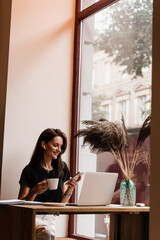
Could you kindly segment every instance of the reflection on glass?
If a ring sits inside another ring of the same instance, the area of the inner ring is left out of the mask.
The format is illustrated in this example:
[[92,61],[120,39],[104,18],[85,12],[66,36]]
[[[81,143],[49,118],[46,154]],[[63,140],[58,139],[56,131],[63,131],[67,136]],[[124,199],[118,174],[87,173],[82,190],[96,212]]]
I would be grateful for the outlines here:
[[[118,2],[90,17],[82,21],[81,50],[80,76],[79,111],[79,128],[82,128],[81,123],[82,120],[98,120],[101,118],[106,118],[111,121],[120,121],[123,114],[127,128],[132,130],[130,136],[133,143],[133,148],[136,141],[138,131],[137,130],[151,111],[151,86],[152,52],[152,0],[124,0]],[[115,163],[113,156],[109,153],[99,154],[91,153],[88,147],[82,147],[82,139],[79,139],[78,162],[80,171],[119,171]],[[106,217],[100,216],[104,219],[98,220],[94,217],[88,216],[85,221],[91,222],[90,227],[87,224],[83,231],[80,226],[84,218],[77,216],[77,224],[76,233],[87,236],[107,239],[108,229],[105,223],[98,227],[97,222],[101,221],[105,222]],[[148,204],[149,170],[144,166],[141,166],[137,169],[136,182],[140,187],[137,194],[139,201]],[[148,138],[144,147],[150,154],[150,143]],[[86,7],[96,1],[91,1],[84,0],[82,5]],[[120,187],[118,184],[116,190]],[[120,185],[121,178],[118,182]]]

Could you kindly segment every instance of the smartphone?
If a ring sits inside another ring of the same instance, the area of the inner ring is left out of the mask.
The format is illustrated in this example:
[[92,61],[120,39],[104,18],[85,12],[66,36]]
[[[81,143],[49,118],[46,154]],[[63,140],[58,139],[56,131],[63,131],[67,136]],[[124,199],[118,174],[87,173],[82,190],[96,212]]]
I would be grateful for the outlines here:
[[79,178],[81,176],[85,173],[82,172],[77,172],[75,176],[73,178],[76,182]]

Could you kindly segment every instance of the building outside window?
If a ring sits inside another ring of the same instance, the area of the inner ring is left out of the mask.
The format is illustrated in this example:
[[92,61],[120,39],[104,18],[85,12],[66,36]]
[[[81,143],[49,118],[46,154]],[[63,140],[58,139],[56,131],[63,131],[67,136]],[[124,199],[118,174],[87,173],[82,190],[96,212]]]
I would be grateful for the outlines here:
[[106,115],[106,119],[110,120],[110,106],[109,105],[105,105]]
[[121,118],[123,115],[125,121],[127,116],[126,113],[126,101],[122,101],[119,103],[120,109],[119,107],[120,113]]
[[141,96],[139,99],[139,107],[140,111],[139,118],[140,116],[139,120],[140,126],[142,124],[145,118],[145,114],[147,110],[147,96]]
[[106,68],[105,72],[106,71],[105,79],[105,83],[108,84],[110,83],[110,63],[108,62],[105,64],[106,66],[105,70]]

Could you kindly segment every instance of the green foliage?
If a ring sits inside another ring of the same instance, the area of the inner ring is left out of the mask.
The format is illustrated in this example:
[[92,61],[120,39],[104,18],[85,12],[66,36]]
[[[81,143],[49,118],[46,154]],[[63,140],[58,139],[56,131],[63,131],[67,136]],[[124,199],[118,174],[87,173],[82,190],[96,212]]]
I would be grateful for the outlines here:
[[152,0],[122,0],[106,10],[108,10],[105,17],[105,22],[107,22],[106,29],[103,33],[99,31],[95,44],[99,50],[105,50],[109,57],[112,57],[113,62],[123,67],[123,72],[133,76],[132,78],[143,77],[143,68],[149,67],[151,63],[152,49]]

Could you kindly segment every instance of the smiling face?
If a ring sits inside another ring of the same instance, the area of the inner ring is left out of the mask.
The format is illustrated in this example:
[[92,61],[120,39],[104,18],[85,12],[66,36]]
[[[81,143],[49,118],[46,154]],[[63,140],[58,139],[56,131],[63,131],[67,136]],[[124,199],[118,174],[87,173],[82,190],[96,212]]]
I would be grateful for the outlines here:
[[61,153],[61,149],[63,145],[63,141],[62,137],[58,136],[55,137],[47,143],[42,142],[42,147],[45,149],[44,152],[46,156],[52,159],[57,159],[58,155]]

